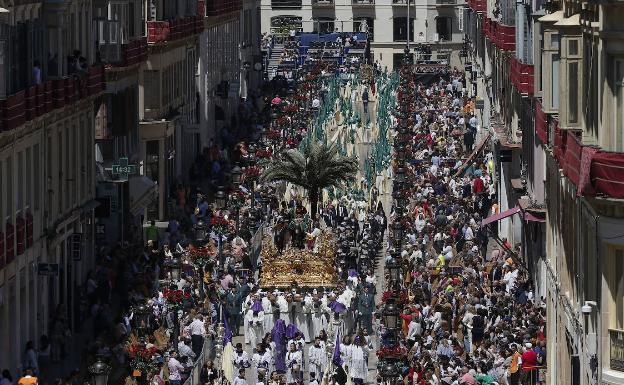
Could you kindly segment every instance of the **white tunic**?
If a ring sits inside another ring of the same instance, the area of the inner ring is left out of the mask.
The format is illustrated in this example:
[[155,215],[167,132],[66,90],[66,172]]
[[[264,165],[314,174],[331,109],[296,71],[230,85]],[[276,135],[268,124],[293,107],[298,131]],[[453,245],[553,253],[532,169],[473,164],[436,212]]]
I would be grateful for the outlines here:
[[366,380],[368,371],[368,366],[365,357],[365,353],[364,348],[357,345],[351,345],[350,354],[351,354],[350,361],[349,370],[349,374],[352,378],[356,378]]
[[295,383],[301,376],[300,372],[302,367],[302,351],[296,351],[292,352],[287,352],[285,361],[287,369],[286,376],[287,380],[287,384]]
[[246,338],[248,338],[250,344],[252,348],[255,348],[262,339],[264,335],[264,320],[265,316],[263,311],[254,316],[253,310],[248,310],[245,316],[245,320],[248,324],[248,328]]
[[273,308],[270,300],[266,297],[262,298],[262,305],[264,313],[264,320],[263,329],[265,333],[268,333],[272,331],[274,325],[273,314]]
[[316,378],[322,378],[325,368],[327,365],[327,356],[325,350],[322,346],[317,347],[313,344],[309,349],[308,355],[309,365],[309,372],[313,372],[316,373]]

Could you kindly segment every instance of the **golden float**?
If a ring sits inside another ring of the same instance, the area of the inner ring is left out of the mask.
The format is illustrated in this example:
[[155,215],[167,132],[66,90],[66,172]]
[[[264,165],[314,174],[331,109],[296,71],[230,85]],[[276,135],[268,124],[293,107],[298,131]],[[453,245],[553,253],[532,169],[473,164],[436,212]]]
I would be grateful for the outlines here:
[[335,266],[336,246],[330,231],[323,231],[317,240],[318,246],[316,251],[306,249],[288,248],[279,254],[270,236],[263,237],[261,256],[262,268],[260,276],[260,287],[265,288],[289,288],[295,281],[299,287],[332,287],[336,285],[338,276]]

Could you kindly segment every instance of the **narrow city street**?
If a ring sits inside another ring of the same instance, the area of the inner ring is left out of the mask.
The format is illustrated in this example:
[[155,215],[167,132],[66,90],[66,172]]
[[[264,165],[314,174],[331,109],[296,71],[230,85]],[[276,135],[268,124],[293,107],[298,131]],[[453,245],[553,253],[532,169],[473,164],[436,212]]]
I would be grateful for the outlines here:
[[624,385],[624,42],[623,1],[401,0],[0,0],[0,385]]

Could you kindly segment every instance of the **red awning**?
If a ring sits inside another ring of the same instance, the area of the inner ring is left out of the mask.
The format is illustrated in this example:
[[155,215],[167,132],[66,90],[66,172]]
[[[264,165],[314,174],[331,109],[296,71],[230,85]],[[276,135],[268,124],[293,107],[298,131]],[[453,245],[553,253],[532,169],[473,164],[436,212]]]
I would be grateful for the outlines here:
[[524,212],[523,215],[523,219],[526,221],[538,222],[542,223],[546,222],[546,219],[532,214],[528,212]]
[[481,224],[481,227],[485,226],[489,224],[500,220],[511,216],[520,211],[520,207],[516,206],[514,208],[501,212],[484,219]]

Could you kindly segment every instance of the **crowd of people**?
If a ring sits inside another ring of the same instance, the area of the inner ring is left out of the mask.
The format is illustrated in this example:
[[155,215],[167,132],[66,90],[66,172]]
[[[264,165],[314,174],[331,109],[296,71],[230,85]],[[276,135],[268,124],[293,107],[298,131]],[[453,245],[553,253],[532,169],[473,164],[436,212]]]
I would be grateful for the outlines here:
[[387,262],[397,262],[402,268],[400,276],[386,275],[385,307],[391,303],[400,309],[398,328],[385,324],[378,356],[395,366],[397,375],[406,383],[423,385],[454,384],[538,384],[539,370],[545,362],[545,307],[542,300],[534,297],[530,278],[509,245],[488,254],[489,232],[480,224],[495,205],[495,178],[491,155],[472,154],[476,124],[470,102],[465,93],[465,80],[462,73],[456,71],[438,77],[428,85],[422,84],[410,65],[401,70],[401,81],[397,94],[400,108],[397,112],[397,134],[394,141],[397,156],[394,162],[394,201],[390,218],[392,231]]

